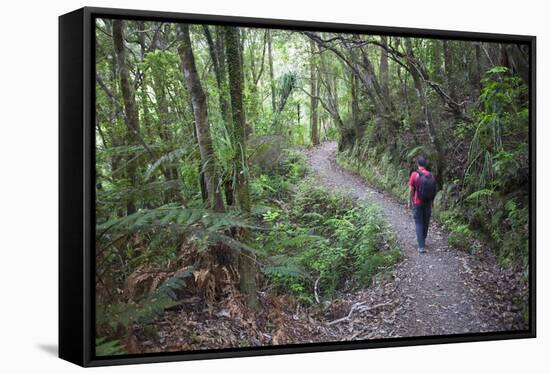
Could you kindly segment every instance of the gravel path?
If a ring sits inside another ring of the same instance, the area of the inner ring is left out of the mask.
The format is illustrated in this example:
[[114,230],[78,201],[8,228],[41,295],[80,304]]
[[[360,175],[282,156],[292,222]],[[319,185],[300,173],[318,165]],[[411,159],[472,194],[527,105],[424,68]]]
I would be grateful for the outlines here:
[[125,346],[127,351],[133,353],[178,351],[251,346],[379,339],[399,337],[431,336],[500,331],[523,330],[528,328],[517,305],[527,300],[526,285],[520,281],[520,273],[499,267],[488,250],[472,256],[448,246],[448,234],[433,221],[428,234],[427,253],[418,255],[415,245],[416,241],[411,211],[392,197],[369,186],[360,178],[340,168],[336,163],[336,142],[326,142],[306,152],[316,183],[323,185],[330,191],[340,190],[366,203],[379,205],[397,237],[402,251],[402,259],[389,274],[362,288],[344,289],[334,298],[306,308],[291,297],[264,293],[260,299],[262,306],[260,314],[254,314],[240,301],[239,294],[228,274],[211,278],[222,285],[224,294],[219,301],[209,304],[190,302],[169,310],[153,322],[155,334],[151,335],[138,326]]
[[330,324],[333,336],[338,340],[436,335],[519,330],[528,328],[517,306],[517,300],[526,298],[525,288],[520,287],[519,276],[511,270],[501,268],[487,250],[483,256],[469,254],[449,247],[447,233],[435,223],[430,224],[425,254],[417,253],[412,212],[394,198],[371,187],[358,177],[340,168],[336,163],[337,143],[326,142],[307,152],[309,163],[319,183],[333,190],[339,190],[352,194],[355,198],[379,205],[396,234],[402,251],[402,260],[396,267],[392,281],[366,288],[352,295],[343,296],[339,314],[332,306],[331,317],[343,321]]

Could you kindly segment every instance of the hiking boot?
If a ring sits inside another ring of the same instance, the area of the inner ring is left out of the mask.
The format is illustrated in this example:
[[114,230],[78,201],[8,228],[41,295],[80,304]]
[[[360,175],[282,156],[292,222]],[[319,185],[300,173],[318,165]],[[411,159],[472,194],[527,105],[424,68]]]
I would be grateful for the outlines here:
[[426,252],[424,247],[419,247],[418,250],[419,253],[425,253]]

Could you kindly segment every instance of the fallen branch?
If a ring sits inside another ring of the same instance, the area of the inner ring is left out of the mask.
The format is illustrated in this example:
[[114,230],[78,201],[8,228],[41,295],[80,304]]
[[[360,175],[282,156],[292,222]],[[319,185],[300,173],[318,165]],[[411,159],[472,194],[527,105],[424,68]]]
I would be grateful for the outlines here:
[[361,308],[361,307],[368,302],[365,301],[353,304],[351,309],[347,316],[330,322],[327,325],[331,326],[332,325],[346,321],[349,321],[354,312],[358,309],[361,309],[361,311],[370,311],[386,306],[393,304],[391,302],[378,304],[371,307],[365,307]]
[[318,304],[320,303],[320,301],[318,293],[318,284],[320,280],[320,275],[316,280],[314,286],[314,293],[315,299]]

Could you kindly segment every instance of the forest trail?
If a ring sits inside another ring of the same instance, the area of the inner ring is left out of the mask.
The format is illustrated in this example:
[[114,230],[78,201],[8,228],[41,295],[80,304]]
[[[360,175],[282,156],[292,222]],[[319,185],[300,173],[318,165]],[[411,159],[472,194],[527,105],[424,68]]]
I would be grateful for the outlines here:
[[514,300],[522,294],[518,276],[511,271],[501,268],[489,253],[471,255],[448,246],[448,234],[435,222],[430,224],[425,254],[417,253],[412,211],[394,198],[367,185],[363,180],[339,167],[336,162],[337,142],[326,142],[306,152],[315,179],[330,190],[337,190],[348,193],[358,199],[379,205],[397,237],[402,251],[402,259],[395,267],[392,281],[381,282],[352,294],[342,295],[340,309],[334,304],[329,308],[333,311],[329,334],[338,340],[437,335],[518,330],[528,328]]
[[[530,257],[530,138],[530,52],[526,43],[473,42],[338,32],[333,33],[248,27],[223,27],[206,22],[200,27],[157,20],[129,20],[97,17],[95,24],[95,171],[94,235],[96,355],[238,348],[281,345],[518,330],[527,328]],[[451,235],[432,221],[425,254],[417,254],[412,213],[398,199],[371,186],[360,177],[337,166],[337,142],[327,142],[312,148],[321,139],[340,139],[363,148],[364,153],[348,153],[349,166],[370,158],[369,141],[378,137],[379,157],[390,170],[376,170],[407,187],[403,160],[393,158],[390,149],[401,154],[413,154],[426,145],[433,154],[431,161],[453,182],[441,200],[452,216]],[[481,241],[484,235],[461,223],[467,219],[491,234],[498,246],[499,263]],[[347,130],[367,124],[361,133]],[[349,193],[346,197],[332,193],[337,190]],[[382,214],[396,236],[383,223]],[[367,208],[377,205],[382,213]],[[506,261],[512,268],[498,266]]]

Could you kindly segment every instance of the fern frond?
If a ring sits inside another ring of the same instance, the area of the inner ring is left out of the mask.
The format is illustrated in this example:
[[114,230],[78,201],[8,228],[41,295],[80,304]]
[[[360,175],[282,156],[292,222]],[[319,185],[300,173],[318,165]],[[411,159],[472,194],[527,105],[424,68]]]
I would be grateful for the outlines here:
[[195,267],[190,267],[185,270],[177,273],[163,282],[154,292],[137,303],[131,302],[110,305],[103,309],[99,308],[97,312],[97,322],[100,324],[107,324],[115,329],[119,324],[126,326],[133,322],[148,323],[157,317],[167,309],[175,306],[179,304],[175,291],[181,289],[185,284],[184,280],[192,275]]
[[[196,149],[189,147],[183,147],[174,150],[165,154],[160,157],[152,164],[147,168],[144,175],[144,179],[148,180],[157,169],[165,164],[170,163],[177,161],[185,161],[196,156]],[[180,159],[185,155],[187,157],[183,160]]]
[[311,279],[310,275],[301,268],[294,264],[287,264],[283,265],[279,265],[267,266],[262,268],[262,272],[267,275],[274,275],[304,279]]
[[211,230],[221,230],[233,227],[249,228],[253,228],[241,214],[232,210],[224,213],[220,213],[204,208],[192,208],[174,205],[166,205],[153,209],[143,209],[124,217],[113,219],[97,225],[95,229],[99,232],[107,230],[122,232],[133,232],[149,228],[155,228],[178,225],[183,229],[187,229],[195,225],[199,225],[203,228]]
[[425,153],[426,153],[426,149],[425,146],[422,145],[414,147],[412,150],[411,149],[408,153],[406,157],[409,159],[418,155],[418,154]]
[[125,354],[125,353],[121,346],[119,340],[114,340],[108,341],[105,337],[96,338],[95,345],[95,354],[98,356],[107,356]]

